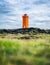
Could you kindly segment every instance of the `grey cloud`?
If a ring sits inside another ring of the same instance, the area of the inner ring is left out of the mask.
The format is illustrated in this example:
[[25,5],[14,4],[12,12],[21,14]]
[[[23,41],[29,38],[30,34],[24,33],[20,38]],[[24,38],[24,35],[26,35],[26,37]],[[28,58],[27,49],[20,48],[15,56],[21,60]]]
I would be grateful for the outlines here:
[[38,0],[32,3],[38,5],[49,4],[50,2],[50,0]]

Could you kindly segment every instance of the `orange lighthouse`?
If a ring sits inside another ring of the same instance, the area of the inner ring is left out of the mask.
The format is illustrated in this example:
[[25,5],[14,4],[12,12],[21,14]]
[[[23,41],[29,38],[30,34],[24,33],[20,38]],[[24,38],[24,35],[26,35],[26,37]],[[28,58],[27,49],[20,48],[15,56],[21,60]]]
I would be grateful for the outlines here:
[[22,28],[28,28],[28,18],[27,14],[24,14],[24,16],[22,16],[22,20],[23,24],[22,22]]

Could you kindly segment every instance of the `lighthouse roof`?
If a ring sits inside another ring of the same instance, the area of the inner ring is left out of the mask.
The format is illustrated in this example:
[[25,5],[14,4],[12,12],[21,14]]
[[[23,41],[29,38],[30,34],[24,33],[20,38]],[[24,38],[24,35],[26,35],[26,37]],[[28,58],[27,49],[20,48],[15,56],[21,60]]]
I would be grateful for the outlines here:
[[27,14],[24,14],[24,16],[27,16]]

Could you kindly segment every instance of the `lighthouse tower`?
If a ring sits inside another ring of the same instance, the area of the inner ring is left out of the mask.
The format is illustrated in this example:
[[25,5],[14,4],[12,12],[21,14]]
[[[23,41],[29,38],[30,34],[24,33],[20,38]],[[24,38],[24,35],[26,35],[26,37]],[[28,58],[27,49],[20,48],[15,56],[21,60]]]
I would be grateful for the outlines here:
[[27,14],[24,14],[24,16],[22,16],[22,28],[28,28],[28,18]]

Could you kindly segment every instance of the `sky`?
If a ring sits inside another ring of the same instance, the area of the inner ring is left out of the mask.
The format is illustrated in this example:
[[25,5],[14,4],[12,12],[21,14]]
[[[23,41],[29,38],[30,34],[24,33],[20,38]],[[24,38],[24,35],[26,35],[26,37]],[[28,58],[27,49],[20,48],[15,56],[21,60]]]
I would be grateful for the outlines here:
[[13,29],[22,28],[22,16],[26,13],[29,17],[29,27],[39,28],[44,29],[50,29],[50,0],[0,0],[0,29]]

